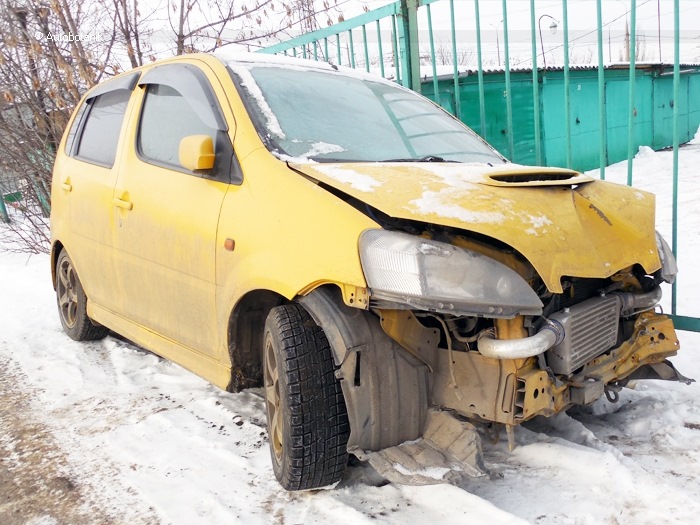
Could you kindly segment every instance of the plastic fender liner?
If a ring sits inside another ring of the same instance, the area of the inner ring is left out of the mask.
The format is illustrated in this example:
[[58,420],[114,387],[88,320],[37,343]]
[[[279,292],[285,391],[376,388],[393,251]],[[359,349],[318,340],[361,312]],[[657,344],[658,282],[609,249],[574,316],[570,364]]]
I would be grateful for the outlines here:
[[332,348],[336,362],[340,367],[336,374],[340,379],[347,408],[351,430],[348,447],[375,451],[419,438],[422,434],[428,411],[429,396],[428,367],[410,354],[388,336],[381,327],[378,317],[369,312],[349,307],[344,304],[339,290],[331,286],[319,288],[298,300],[306,309],[317,324],[323,328]]

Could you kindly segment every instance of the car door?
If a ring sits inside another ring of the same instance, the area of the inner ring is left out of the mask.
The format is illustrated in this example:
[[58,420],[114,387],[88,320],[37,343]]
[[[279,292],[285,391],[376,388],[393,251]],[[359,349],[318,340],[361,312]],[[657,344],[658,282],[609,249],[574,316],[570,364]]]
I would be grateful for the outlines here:
[[54,237],[62,243],[72,259],[89,301],[111,310],[119,309],[120,295],[115,292],[113,248],[114,217],[112,199],[118,172],[117,159],[121,150],[125,116],[130,108],[129,101],[139,76],[138,71],[103,84],[90,92],[77,111],[67,134],[63,154],[57,156],[54,172],[56,176],[52,191],[52,227]]
[[[128,148],[114,192],[116,235],[116,269],[125,300],[124,317],[182,347],[217,358],[218,338],[215,319],[215,245],[220,209],[228,187],[232,148],[220,107],[207,75],[206,65],[196,66],[190,63],[176,63],[155,67],[143,75],[138,84],[138,116],[130,123]],[[193,172],[180,165],[178,151],[181,139],[194,135],[209,135],[215,143],[216,160],[213,169]]]

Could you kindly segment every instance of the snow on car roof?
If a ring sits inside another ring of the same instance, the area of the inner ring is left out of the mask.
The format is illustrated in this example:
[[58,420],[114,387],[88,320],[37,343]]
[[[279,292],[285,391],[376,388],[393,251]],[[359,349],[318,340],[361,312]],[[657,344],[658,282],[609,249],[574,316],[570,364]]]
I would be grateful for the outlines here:
[[405,89],[397,83],[385,79],[377,74],[369,73],[362,70],[354,69],[344,66],[335,64],[331,61],[326,62],[282,55],[275,55],[259,53],[251,53],[228,50],[215,50],[213,55],[227,65],[237,65],[252,66],[257,65],[305,71],[318,70],[338,73],[348,77],[379,82],[400,88]]

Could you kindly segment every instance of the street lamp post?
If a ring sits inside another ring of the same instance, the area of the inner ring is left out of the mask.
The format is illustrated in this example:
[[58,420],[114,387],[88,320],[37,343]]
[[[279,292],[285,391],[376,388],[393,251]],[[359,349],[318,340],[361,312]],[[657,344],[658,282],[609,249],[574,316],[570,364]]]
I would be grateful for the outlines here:
[[503,24],[503,20],[502,20],[495,26],[492,23],[491,26],[495,28],[496,32],[496,33],[497,55],[499,68],[501,64],[500,52],[499,35],[499,27],[502,22]]
[[542,52],[544,69],[546,70],[547,66],[546,65],[546,55],[543,44],[541,23],[542,19],[546,17],[552,20],[550,27],[552,34],[555,34],[559,23],[555,18],[547,14],[544,14],[539,17],[538,24],[540,40]]

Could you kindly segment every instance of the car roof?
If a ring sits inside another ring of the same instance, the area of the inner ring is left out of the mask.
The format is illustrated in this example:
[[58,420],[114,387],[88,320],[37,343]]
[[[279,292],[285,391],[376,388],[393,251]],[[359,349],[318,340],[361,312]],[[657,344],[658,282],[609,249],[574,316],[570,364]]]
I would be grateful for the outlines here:
[[302,70],[314,70],[327,72],[365,80],[384,83],[396,87],[402,87],[393,81],[385,79],[379,75],[335,64],[330,60],[326,61],[307,59],[283,55],[276,55],[261,53],[240,52],[226,49],[218,49],[211,54],[228,66],[240,65],[245,66],[257,65]]

